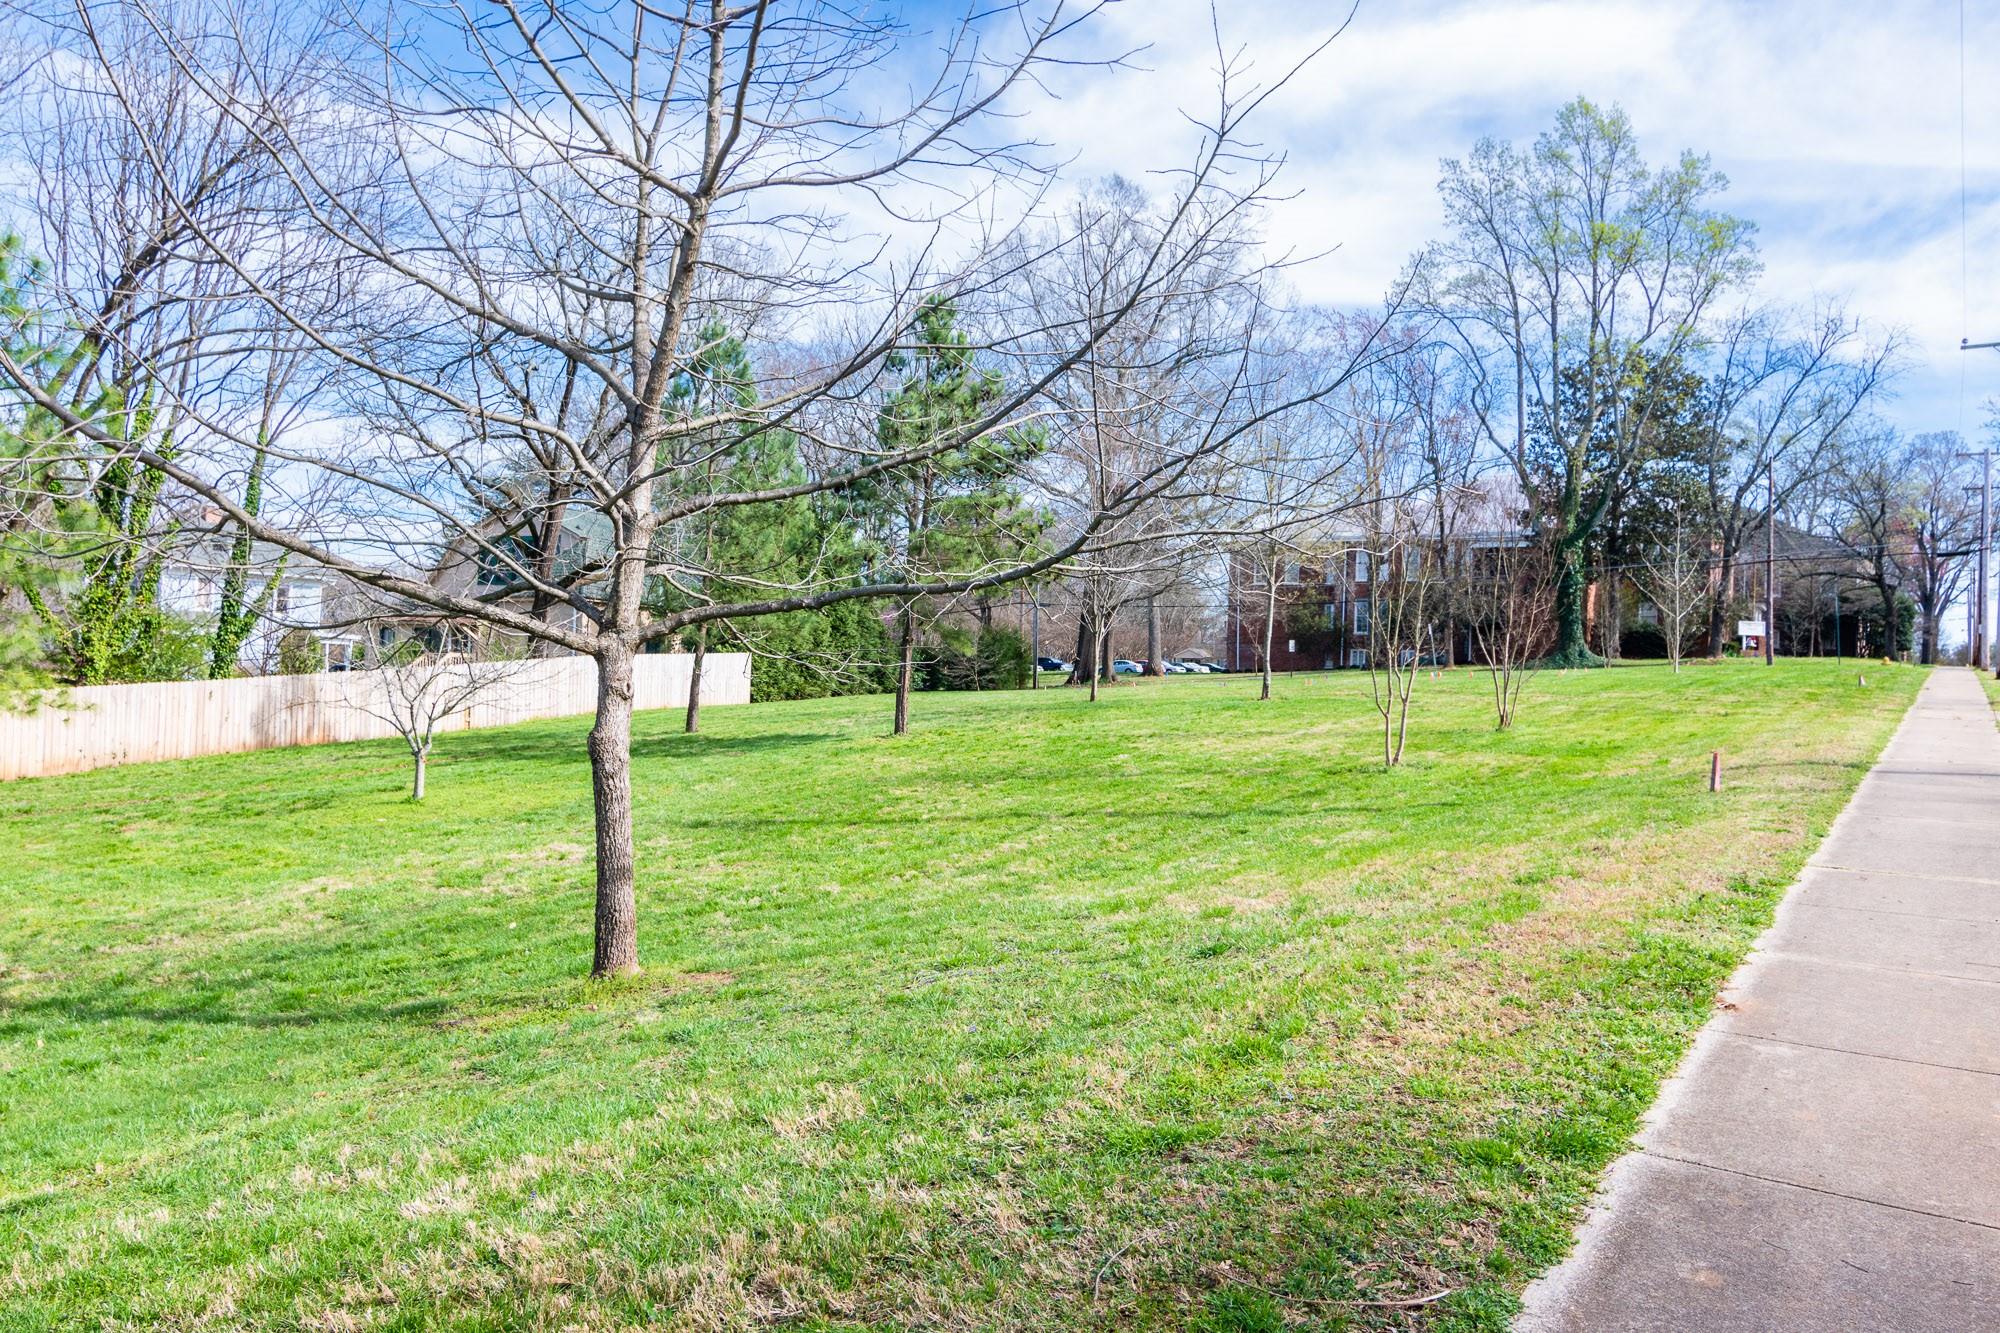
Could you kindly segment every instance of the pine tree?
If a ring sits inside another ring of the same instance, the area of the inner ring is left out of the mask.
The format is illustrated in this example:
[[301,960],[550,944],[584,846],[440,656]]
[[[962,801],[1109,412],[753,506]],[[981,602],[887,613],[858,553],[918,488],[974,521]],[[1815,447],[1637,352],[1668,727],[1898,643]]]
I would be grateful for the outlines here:
[[[999,374],[980,367],[968,336],[959,328],[955,303],[940,295],[923,303],[911,327],[911,346],[891,357],[889,368],[904,375],[900,386],[883,407],[878,420],[878,441],[887,454],[915,450],[957,435],[968,438],[894,472],[876,492],[887,559],[912,579],[944,572],[967,573],[1019,556],[1037,540],[1042,524],[1011,483],[1025,457],[1041,450],[1042,436],[1020,430],[997,436],[974,435],[977,425],[1005,392]],[[920,608],[907,601],[898,612],[895,734],[906,734]]]

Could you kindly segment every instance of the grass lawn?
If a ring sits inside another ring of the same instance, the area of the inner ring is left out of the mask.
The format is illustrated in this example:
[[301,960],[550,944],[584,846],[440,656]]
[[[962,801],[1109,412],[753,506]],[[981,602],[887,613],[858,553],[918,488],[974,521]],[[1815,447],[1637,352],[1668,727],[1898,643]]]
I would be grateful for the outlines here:
[[[1283,679],[1264,705],[1250,676],[1120,685],[1093,707],[1077,691],[917,697],[912,736],[889,739],[887,698],[713,709],[690,738],[670,712],[640,715],[635,773],[643,977],[591,986],[587,719],[445,737],[421,808],[393,741],[144,766],[0,786],[0,1328],[508,1328],[1502,1328],[1525,1281],[1561,1254],[1573,1219],[1793,874],[1888,736],[1923,677],[1917,668],[1790,662],[1568,673],[1535,679],[1515,733],[1495,735],[1483,675],[1422,682],[1406,767],[1383,773],[1365,675]],[[1704,790],[1710,749],[1728,757],[1725,792]],[[1383,1303],[1451,1291],[1421,1308]]]

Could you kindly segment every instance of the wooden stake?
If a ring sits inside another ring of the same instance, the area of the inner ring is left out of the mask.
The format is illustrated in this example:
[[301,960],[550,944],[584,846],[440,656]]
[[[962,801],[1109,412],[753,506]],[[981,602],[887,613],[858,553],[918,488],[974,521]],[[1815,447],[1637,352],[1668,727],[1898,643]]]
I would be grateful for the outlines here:
[[1722,777],[1721,754],[1719,750],[1711,751],[1711,768],[1709,780],[1709,792],[1720,792],[1722,784]]

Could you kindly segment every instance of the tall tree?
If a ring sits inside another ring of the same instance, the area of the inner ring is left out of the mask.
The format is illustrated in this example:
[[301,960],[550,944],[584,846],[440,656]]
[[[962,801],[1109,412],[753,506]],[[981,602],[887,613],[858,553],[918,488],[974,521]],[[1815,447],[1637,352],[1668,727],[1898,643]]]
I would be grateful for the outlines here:
[[[923,301],[909,331],[909,341],[889,354],[888,368],[902,380],[881,410],[876,433],[885,454],[922,453],[922,458],[879,478],[886,558],[905,582],[918,583],[942,570],[984,570],[1020,564],[1035,550],[1039,524],[1025,503],[1015,480],[1040,450],[1043,432],[1026,426],[939,450],[934,442],[961,438],[1004,397],[1005,383],[997,372],[980,366],[952,299],[940,294]],[[907,733],[915,653],[921,631],[940,609],[919,598],[905,597],[897,613],[897,666],[893,734]]]
[[1900,592],[1911,547],[1910,530],[1916,514],[1912,485],[1902,468],[1903,441],[1896,431],[1878,422],[1865,422],[1850,430],[1841,441],[1833,481],[1834,533],[1877,596],[1881,626],[1881,648],[1886,656],[1901,650],[1911,627],[1902,620]]
[[1440,189],[1452,236],[1425,261],[1435,269],[1432,304],[1451,320],[1487,379],[1480,399],[1482,428],[1516,470],[1522,490],[1538,498],[1537,522],[1557,563],[1555,661],[1579,665],[1599,662],[1586,643],[1585,601],[1590,543],[1644,445],[1656,398],[1625,391],[1648,368],[1688,359],[1717,298],[1755,271],[1748,225],[1712,206],[1727,183],[1704,158],[1688,152],[1659,171],[1645,165],[1625,113],[1579,99],[1562,108],[1555,125],[1525,154],[1500,141],[1482,140],[1465,161],[1445,161]]
[[[785,433],[761,431],[730,419],[733,412],[752,410],[758,400],[752,367],[744,343],[713,318],[696,333],[696,347],[677,380],[670,399],[671,410],[684,417],[718,422],[709,434],[682,436],[675,444],[692,455],[681,472],[699,494],[746,489],[798,478],[772,474],[765,457],[791,442]],[[672,600],[678,603],[727,600],[727,589],[703,583],[709,572],[722,568],[745,569],[747,552],[717,550],[719,544],[744,545],[771,534],[796,514],[797,507],[737,516],[705,511],[692,515],[675,536],[692,557],[693,574]],[[727,633],[727,622],[703,622],[692,628],[693,652],[683,730],[691,734],[699,730],[703,670],[711,633]],[[774,562],[768,553],[760,563],[767,567]]]
[[1840,442],[1893,374],[1897,349],[1894,339],[1868,344],[1858,323],[1833,306],[1806,314],[1749,310],[1728,319],[1707,350],[1701,410],[1699,482],[1716,555],[1716,574],[1708,620],[1709,654],[1720,656],[1738,568],[1763,528],[1765,510],[1773,500],[1782,513],[1805,499],[1804,492],[1833,475]]
[[1932,432],[1915,435],[1906,442],[1899,468],[1908,486],[1908,527],[1910,547],[1904,562],[1910,587],[1922,617],[1920,660],[1928,666],[1939,661],[1944,615],[1969,581],[1970,557],[1978,542],[1979,504],[1969,491],[1975,474],[1962,454],[1963,443],[1957,432]]
[[[390,597],[594,658],[599,684],[589,752],[595,821],[594,976],[638,970],[638,891],[630,765],[635,657],[700,625],[862,602],[976,594],[1101,549],[1120,519],[1196,486],[1258,418],[1236,410],[1242,376],[1209,375],[1193,423],[1154,444],[1148,463],[1074,511],[1043,553],[1013,563],[868,570],[859,578],[740,579],[756,592],[653,613],[655,581],[688,562],[667,538],[698,515],[843,496],[961,450],[985,451],[1056,410],[1051,394],[1135,326],[1168,362],[1209,339],[1178,315],[1256,282],[1249,226],[1276,170],[1246,151],[1245,122],[1287,75],[1244,92],[1241,68],[1227,63],[1185,170],[1169,176],[1150,225],[1072,318],[1048,319],[1035,299],[1093,239],[1041,205],[1055,161],[1014,134],[1011,117],[1052,62],[1072,60],[1083,16],[1058,5],[978,10],[925,46],[931,66],[893,106],[869,73],[899,51],[897,20],[870,11],[707,0],[671,11],[637,0],[578,6],[503,0],[478,17],[461,7],[362,3],[303,7],[220,0],[180,14],[137,0],[104,0],[35,33],[109,95],[108,115],[142,138],[154,127],[122,99],[129,65],[100,39],[114,20],[161,53],[203,118],[241,134],[275,166],[285,199],[218,222],[185,207],[196,185],[142,162],[139,174],[186,227],[183,245],[253,302],[233,349],[203,344],[173,377],[176,454],[119,432],[0,353],[0,374],[93,450],[165,472],[172,484],[261,540]],[[253,517],[217,476],[257,441],[207,396],[237,356],[276,328],[299,332],[325,364],[324,409],[356,427],[337,451],[302,441],[272,446],[272,469],[299,493]],[[886,448],[872,428],[882,364],[938,292],[977,316],[1007,382],[978,420]],[[710,314],[747,339],[782,338],[783,364],[762,373],[757,405],[690,417],[670,402]],[[803,479],[730,492],[691,484],[704,440],[722,425],[796,432],[808,457]],[[559,504],[602,534],[586,560],[554,577],[512,539],[525,522]],[[489,564],[497,581],[471,590],[411,572],[437,565],[442,533]]]

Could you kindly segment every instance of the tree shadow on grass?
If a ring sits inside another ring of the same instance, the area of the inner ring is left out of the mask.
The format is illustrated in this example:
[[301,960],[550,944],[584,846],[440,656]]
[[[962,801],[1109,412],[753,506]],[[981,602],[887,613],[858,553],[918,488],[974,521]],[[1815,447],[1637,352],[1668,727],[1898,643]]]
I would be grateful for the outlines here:
[[[1350,815],[1381,823],[1385,812],[1380,804],[1331,805],[1276,801],[1232,808],[1163,806],[1090,808],[1084,807],[1053,811],[1039,806],[971,812],[937,812],[905,813],[878,810],[841,815],[810,811],[796,815],[690,815],[675,821],[679,828],[716,830],[759,830],[813,828],[830,831],[843,828],[954,825],[958,826],[1087,823],[1178,823],[1201,822],[1223,825],[1236,821]],[[1477,809],[1479,802],[1472,799],[1398,802],[1394,807],[1399,823],[1408,823],[1402,812]]]
[[0,1039],[33,1031],[36,1019],[84,1023],[123,1021],[138,1021],[163,1024],[187,1023],[265,1029],[308,1028],[324,1025],[381,1024],[415,1021],[431,1027],[451,1006],[444,998],[388,1004],[360,1004],[340,1009],[309,1009],[246,1013],[216,1004],[122,1004],[76,997],[54,997],[25,1001],[0,999]]
[[[460,763],[497,762],[553,762],[579,765],[588,764],[585,734],[525,736],[507,735],[497,731],[486,733],[468,733],[444,738],[438,757]],[[635,735],[631,749],[633,760],[658,757],[691,758],[717,755],[765,753],[842,740],[841,734],[818,732],[779,732],[743,736],[677,733],[660,736]]]
[[742,736],[677,733],[665,736],[643,737],[635,736],[632,747],[633,758],[668,757],[703,757],[708,755],[757,754],[819,744],[837,743],[850,737],[838,733],[818,732],[776,732]]

